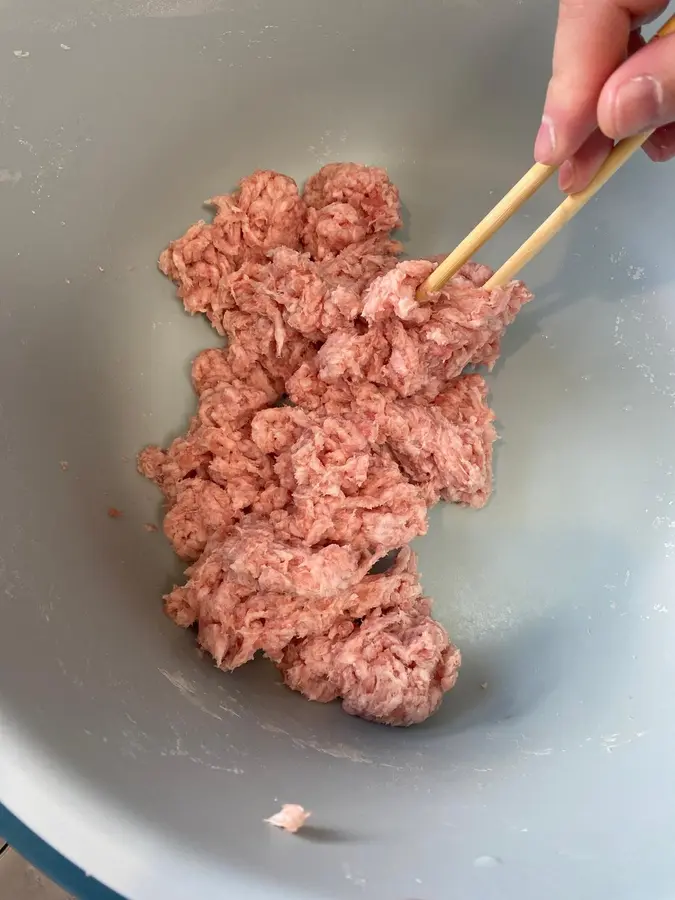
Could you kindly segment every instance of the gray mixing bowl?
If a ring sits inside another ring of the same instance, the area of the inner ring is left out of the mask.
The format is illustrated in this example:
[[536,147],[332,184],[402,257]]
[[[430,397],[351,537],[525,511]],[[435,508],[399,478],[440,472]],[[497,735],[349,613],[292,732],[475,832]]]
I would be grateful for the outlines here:
[[[672,205],[675,171],[637,156],[524,273],[538,297],[509,332],[490,384],[500,429],[494,498],[483,512],[440,506],[419,549],[424,585],[466,660],[458,684],[434,719],[407,731],[374,726],[286,691],[264,661],[226,676],[197,654],[192,637],[165,619],[159,597],[180,571],[163,537],[142,528],[159,517],[159,493],[135,473],[134,456],[142,445],[178,434],[194,406],[187,365],[200,348],[218,343],[205,321],[188,318],[154,263],[162,247],[202,214],[200,203],[258,167],[274,167],[301,180],[331,159],[386,165],[405,198],[408,251],[424,255],[449,250],[528,167],[549,67],[556,8],[553,0],[105,0],[1,0],[0,16],[0,800],[41,837],[97,878],[132,900],[215,898],[419,900],[599,900],[663,900],[675,896],[675,720],[672,689],[675,663],[675,310]],[[485,262],[500,263],[553,207],[559,195],[552,184],[485,249]],[[262,823],[286,800],[312,809],[313,829],[294,837]],[[122,519],[107,518],[109,505],[124,510]]]

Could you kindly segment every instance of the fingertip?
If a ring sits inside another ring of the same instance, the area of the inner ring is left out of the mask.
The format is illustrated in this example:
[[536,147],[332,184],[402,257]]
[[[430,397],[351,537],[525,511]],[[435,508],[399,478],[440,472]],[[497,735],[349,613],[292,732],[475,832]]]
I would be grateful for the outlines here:
[[534,154],[535,161],[541,164],[551,166],[560,166],[574,155],[589,137],[593,130],[593,123],[576,121],[563,111],[555,111],[551,112],[547,110],[543,115],[541,124],[535,141]]

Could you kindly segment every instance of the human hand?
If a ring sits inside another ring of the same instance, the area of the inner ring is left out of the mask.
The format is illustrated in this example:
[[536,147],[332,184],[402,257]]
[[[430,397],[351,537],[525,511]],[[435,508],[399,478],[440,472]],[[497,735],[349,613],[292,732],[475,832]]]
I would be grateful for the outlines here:
[[561,0],[553,59],[553,74],[548,87],[541,127],[535,143],[535,159],[541,163],[560,166],[559,181],[561,190],[571,193],[586,187],[608,155],[615,141],[652,128],[657,129],[643,147],[653,161],[666,161],[675,155],[675,33],[646,45],[639,32],[640,27],[658,17],[670,5],[662,0]]

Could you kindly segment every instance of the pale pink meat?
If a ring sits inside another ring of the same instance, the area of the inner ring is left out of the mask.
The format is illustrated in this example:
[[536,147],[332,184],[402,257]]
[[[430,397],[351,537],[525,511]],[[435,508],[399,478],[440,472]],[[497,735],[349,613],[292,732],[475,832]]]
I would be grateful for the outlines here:
[[434,404],[459,431],[464,445],[465,462],[463,468],[466,478],[464,482],[457,478],[453,484],[446,484],[441,489],[442,499],[478,508],[484,506],[489,498],[492,488],[492,466],[493,444],[498,439],[494,423],[495,414],[487,403],[488,387],[484,378],[477,374],[470,374],[457,379],[435,398]]
[[306,360],[315,357],[316,347],[309,340],[288,327],[284,327],[282,334],[268,318],[234,309],[225,311],[221,319],[223,330],[229,335],[228,361],[236,377],[248,379],[252,370],[261,369],[271,377],[283,381],[292,375],[297,368]]
[[191,374],[193,387],[198,395],[208,388],[214,388],[220,383],[232,381],[234,376],[229,358],[229,348],[209,348],[199,353],[192,363]]
[[428,616],[416,615],[398,609],[385,613],[378,611],[359,621],[345,620],[331,628],[327,634],[290,644],[280,665],[286,685],[314,700],[325,702],[340,698],[345,712],[379,723],[397,726],[408,726],[422,722],[437,710],[445,693],[455,685],[461,661],[460,653],[449,640],[444,628]]
[[269,521],[251,516],[224,535],[215,536],[200,560],[191,570],[190,588],[199,593],[203,588],[201,574],[206,573],[207,580],[214,576],[217,567],[222,570],[223,575],[237,584],[255,591],[285,593],[312,600],[330,597],[356,583],[365,575],[373,561],[373,556],[345,546],[330,544],[317,548],[311,548],[298,541],[280,539]]
[[[410,549],[405,546],[397,555],[388,571],[378,574],[367,575],[350,593],[350,603],[336,604],[329,627],[333,629],[333,635],[328,634],[328,629],[323,629],[310,647],[304,638],[293,640],[277,662],[287,684],[294,689],[300,690],[312,699],[318,699],[325,702],[336,698],[335,686],[330,684],[324,676],[318,676],[318,664],[307,666],[305,662],[315,655],[321,656],[319,647],[331,645],[339,635],[349,635],[353,633],[354,623],[374,612],[387,613],[393,610],[399,610],[416,615],[429,615],[432,601],[423,596],[418,574],[416,557]],[[296,678],[303,679],[303,687],[293,683]],[[317,674],[316,680],[311,677],[310,668]]]
[[197,624],[199,644],[212,654],[218,666],[228,670],[242,665],[260,651],[277,660],[291,640],[321,633],[343,614],[358,615],[367,605],[357,587],[372,564],[372,556],[334,544],[311,550],[298,541],[280,540],[268,522],[251,518],[244,523],[212,536],[200,558],[189,570],[189,578],[185,586],[176,588],[165,599],[167,612],[182,628]]
[[229,248],[223,240],[222,230],[217,226],[200,221],[190,227],[182,237],[172,242],[159,258],[159,269],[177,284],[179,296],[182,300],[186,310],[191,314],[204,313],[208,315],[211,321],[215,321],[223,305],[221,298],[221,284],[235,268],[234,257],[227,252]]
[[355,208],[348,203],[333,202],[319,209],[309,208],[308,219],[304,235],[304,244],[314,258],[319,260],[342,251],[350,245],[364,241],[368,234],[368,223],[364,216]]
[[330,256],[318,263],[318,273],[330,285],[340,285],[357,292],[360,298],[363,291],[374,279],[395,267],[403,246],[397,241],[390,239],[388,235],[377,234],[346,248],[336,255]]
[[251,427],[251,438],[262,452],[277,455],[291,448],[303,432],[311,423],[311,419],[308,413],[298,406],[284,406],[265,409],[256,413],[252,420]]
[[487,384],[481,375],[467,375],[454,380],[433,402],[420,397],[400,398],[389,388],[381,388],[369,382],[356,383],[341,379],[329,384],[319,379],[314,366],[304,364],[288,382],[288,393],[297,404],[313,411],[314,417],[326,415],[339,416],[350,421],[371,445],[386,445],[403,472],[404,478],[420,488],[429,506],[440,498],[476,507],[483,506],[489,497],[492,477],[492,445],[497,437],[492,423],[495,416],[487,403]]
[[226,228],[232,227],[231,200],[235,205],[234,221],[238,221],[238,210],[244,214],[241,223],[241,239],[246,249],[242,255],[247,256],[252,252],[264,253],[277,247],[299,247],[306,212],[305,203],[300,197],[295,181],[287,176],[271,171],[258,171],[241,181],[238,194],[231,195],[223,206],[217,201],[221,198],[211,201],[219,208],[213,224],[221,224]]
[[422,306],[417,303],[415,296],[416,290],[435,268],[434,264],[425,260],[402,261],[391,271],[380,276],[364,291],[361,311],[364,319],[371,324],[395,316],[404,321],[415,323],[421,323],[429,320],[431,313],[430,305]]
[[[485,403],[478,383],[485,381],[479,376],[467,376],[459,382],[473,378],[477,380],[473,393],[468,393],[464,388],[456,402],[458,408],[457,417],[449,417],[446,411],[454,402],[449,396],[457,390],[454,384],[431,405],[402,400],[391,402],[386,427],[387,443],[394,457],[407,477],[415,484],[423,486],[428,502],[435,502],[439,497],[478,508],[486,503],[491,489],[492,473],[492,445],[496,438],[496,433],[492,425],[493,413]],[[472,402],[476,404],[474,422],[466,406]],[[464,414],[466,421],[459,419]]]
[[288,406],[260,411],[255,415],[251,428],[252,438],[262,451],[276,454],[275,472],[282,486],[289,490],[289,505],[272,513],[271,518],[278,532],[302,540],[311,546],[328,541],[382,554],[401,546],[426,532],[426,491],[409,482],[389,450],[368,439],[360,423],[343,414],[332,416]]
[[218,427],[222,427],[232,423],[236,426],[245,424],[250,421],[253,414],[277,399],[276,392],[269,391],[234,380],[230,382],[220,382],[215,387],[204,390],[200,395],[196,419],[205,426],[213,425]]
[[[358,620],[376,611],[402,608],[429,611],[429,600],[422,598],[414,557],[407,548],[401,552],[391,571],[380,575],[364,575],[365,565],[341,574],[337,587],[330,591],[323,582],[321,593],[316,590],[316,579],[311,584],[311,596],[307,593],[308,579],[304,579],[301,591],[260,588],[260,579],[251,579],[235,568],[238,533],[229,531],[229,537],[213,538],[197,563],[190,567],[188,584],[174,589],[165,599],[167,613],[181,627],[197,626],[197,639],[201,647],[211,654],[219,667],[229,671],[242,665],[260,651],[279,664],[286,649],[292,642],[326,633],[336,622]],[[308,552],[297,544],[291,546],[297,557],[302,556],[305,576],[308,564],[324,573],[336,562],[340,548],[330,547]],[[245,537],[250,543],[260,541],[261,548],[270,546],[269,536],[257,536],[249,532]],[[276,557],[269,566],[279,564]]]
[[272,513],[271,518],[280,533],[301,539],[311,547],[329,540],[382,555],[426,533],[427,527],[427,506],[425,490],[407,481],[397,464],[386,450],[374,450],[369,455],[358,459],[359,464],[366,459],[362,484],[350,490],[348,485],[343,485],[328,493],[320,486],[309,483],[292,491],[289,507]]
[[284,491],[278,496],[280,489],[274,476],[272,458],[261,451],[249,436],[251,427],[233,428],[230,422],[220,427],[201,425],[194,420],[192,429],[185,435],[174,440],[167,450],[156,447],[146,448],[139,456],[139,471],[157,484],[166,497],[168,509],[163,528],[180,558],[191,560],[199,557],[210,535],[239,520],[249,512],[264,511],[268,514],[288,503],[288,493]]
[[305,823],[311,814],[301,806],[296,804],[284,804],[279,812],[265,820],[266,822],[284,830],[290,833],[296,833]]
[[[192,379],[199,404],[188,431],[165,448],[148,447],[138,456],[139,471],[158,485],[167,503],[163,529],[178,555],[189,563],[186,583],[165,596],[166,612],[182,627],[196,626],[198,643],[227,671],[263,652],[279,667],[287,686],[323,703],[340,698],[345,712],[390,725],[412,725],[432,715],[457,678],[461,658],[442,626],[431,618],[431,600],[423,594],[409,542],[427,531],[427,509],[441,499],[477,508],[488,502],[492,479],[492,449],[496,434],[484,377],[463,372],[469,366],[495,364],[502,334],[531,294],[520,281],[493,292],[482,288],[492,272],[485,266],[468,263],[443,290],[419,306],[415,292],[441,258],[398,262],[402,247],[391,235],[401,224],[399,194],[384,170],[351,163],[331,163],[309,179],[301,196],[292,178],[262,170],[241,181],[238,191],[209,201],[216,211],[212,223],[198,222],[161,254],[160,269],[174,281],[188,313],[204,313],[229,345],[204,351],[193,361]],[[387,572],[368,574],[373,563],[396,554]]]
[[235,521],[236,512],[226,491],[210,480],[193,478],[183,484],[177,495],[175,503],[170,507],[165,516],[163,525],[165,533],[179,558],[189,561],[198,559],[205,547],[209,538],[216,532],[222,532]]
[[400,554],[391,575],[371,576],[374,585],[387,586],[369,612],[363,608],[360,615],[338,619],[326,633],[292,641],[277,664],[287,685],[314,700],[327,703],[340,697],[346,713],[390,725],[406,726],[423,721],[436,711],[444,694],[455,685],[461,662],[460,653],[449,640],[444,628],[429,617],[431,603],[422,593],[418,583],[414,556]]
[[270,398],[270,402],[276,401],[285,390],[284,378],[269,373],[259,360],[248,358],[245,367],[237,365],[235,345],[225,348],[213,348],[202,351],[193,361],[191,374],[195,392],[199,395],[209,389],[214,389],[224,384],[239,384],[245,389],[261,390]]
[[219,333],[223,334],[222,313],[232,304],[226,279],[247,259],[263,259],[267,251],[280,246],[299,247],[301,234],[306,223],[306,208],[294,181],[286,176],[270,171],[258,171],[241,181],[239,190],[232,194],[214,197],[208,203],[217,210],[212,223],[199,222],[189,228],[184,236],[172,242],[160,257],[159,266],[162,272],[176,282],[179,295],[189,313],[205,313]]
[[235,305],[241,310],[268,318],[274,326],[278,353],[282,350],[288,328],[313,341],[322,340],[334,330],[351,326],[361,311],[360,292],[344,280],[336,279],[334,285],[322,276],[320,268],[309,256],[287,248],[280,248],[271,252],[267,263],[246,263],[227,280]]
[[193,424],[187,434],[174,440],[166,451],[156,447],[148,447],[139,455],[139,468],[142,474],[155,482],[170,502],[175,501],[177,493],[184,482],[195,478],[210,479],[218,483],[230,493],[236,508],[245,508],[249,503],[243,505],[240,498],[258,494],[267,483],[273,479],[273,459],[259,449],[250,437],[250,427],[234,428],[231,422],[216,426],[203,425],[194,419]]
[[[329,382],[341,378],[387,385],[406,397],[420,393],[432,398],[442,390],[443,385],[460,375],[468,364],[494,364],[502,334],[524,304],[532,300],[532,293],[520,282],[514,282],[505,287],[489,291],[477,287],[471,279],[471,264],[453,279],[427,304],[419,306],[414,297],[415,291],[433,268],[431,262],[401,262],[394,270],[379,277],[365,290],[363,297],[363,312],[370,326],[364,333],[356,329],[338,331],[330,336],[318,351],[320,377]],[[481,277],[490,271],[481,267]]]
[[300,407],[317,415],[342,416],[358,424],[360,430],[371,443],[380,443],[385,423],[388,403],[398,395],[392,390],[367,382],[354,382],[341,378],[329,383],[319,377],[317,359],[300,366],[287,382],[286,391],[291,400]]
[[368,235],[379,234],[388,235],[402,225],[398,190],[390,181],[385,170],[352,163],[332,163],[325,166],[307,181],[303,194],[308,210],[307,226],[304,233],[305,243],[317,259],[339,252],[349,245],[363,241]]

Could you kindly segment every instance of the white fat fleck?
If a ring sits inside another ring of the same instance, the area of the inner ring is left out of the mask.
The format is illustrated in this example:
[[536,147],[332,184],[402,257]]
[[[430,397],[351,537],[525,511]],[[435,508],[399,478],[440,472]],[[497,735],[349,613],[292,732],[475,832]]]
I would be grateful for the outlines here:
[[637,281],[645,279],[645,268],[640,266],[635,266],[631,265],[626,270],[627,274],[631,279]]
[[354,873],[349,863],[345,862],[342,865],[343,872],[345,879],[349,881],[357,887],[362,888],[366,886],[366,879],[363,877]]
[[171,673],[161,668],[158,671],[168,680],[183,694],[194,695],[196,688],[194,685],[185,679],[181,672]]
[[[197,686],[186,679],[180,671],[171,673],[159,667],[159,672],[175,687],[177,688],[183,697],[205,714],[219,721],[223,721],[222,716],[207,707],[203,701],[197,695]],[[218,709],[224,713],[240,718],[239,713],[219,702]]]
[[310,741],[293,738],[292,743],[297,747],[301,749],[311,749],[317,752],[339,759],[345,759],[352,762],[370,765],[373,764],[373,760],[366,757],[356,749],[348,745],[342,744],[325,746],[315,741]]

